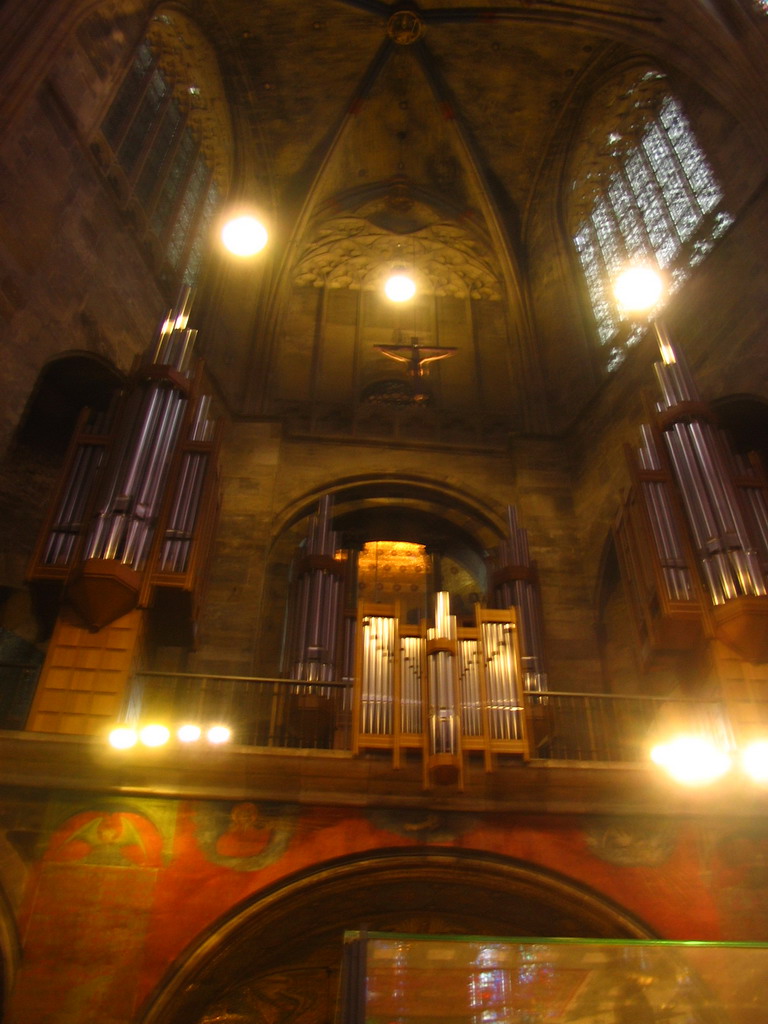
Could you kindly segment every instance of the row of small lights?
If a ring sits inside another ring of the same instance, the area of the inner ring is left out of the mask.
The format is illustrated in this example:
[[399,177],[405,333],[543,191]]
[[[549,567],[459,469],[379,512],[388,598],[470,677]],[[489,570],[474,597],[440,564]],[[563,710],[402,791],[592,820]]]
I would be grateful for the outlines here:
[[[138,744],[153,748],[162,747],[171,741],[172,733],[168,727],[160,723],[150,723],[140,727],[133,727],[124,725],[118,726],[111,730],[108,738],[111,746],[121,750],[130,749]],[[193,744],[203,739],[204,732],[201,726],[187,722],[176,729],[176,739],[183,744]],[[205,733],[205,738],[209,744],[217,746],[229,742],[231,738],[231,730],[226,725],[216,724],[208,727]]]

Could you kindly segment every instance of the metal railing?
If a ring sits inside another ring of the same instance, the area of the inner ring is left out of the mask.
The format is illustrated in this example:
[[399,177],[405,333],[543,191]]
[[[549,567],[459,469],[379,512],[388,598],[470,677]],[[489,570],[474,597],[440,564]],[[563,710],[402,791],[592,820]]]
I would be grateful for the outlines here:
[[168,725],[179,725],[189,722],[202,726],[225,725],[231,730],[233,743],[250,746],[350,750],[352,683],[325,682],[321,683],[263,677],[144,672],[135,677],[127,699],[122,717],[127,722],[161,721]]
[[757,734],[768,736],[768,701],[730,701],[668,696],[572,693],[557,690],[526,694],[526,701],[531,724],[533,756],[545,759],[612,762],[646,762],[652,745],[677,733],[686,732],[709,739],[726,748],[733,748],[739,741]]
[[[310,682],[274,678],[146,672],[136,676],[124,710],[124,718],[131,722],[159,720],[173,726],[192,720],[201,725],[226,724],[232,731],[232,742],[248,746],[349,751],[352,746],[352,682]],[[531,736],[531,754],[535,759],[592,762],[636,763],[647,761],[652,741],[685,727],[733,746],[738,730],[755,731],[768,735],[768,701],[728,702],[671,696],[627,695],[544,691],[524,695]]]

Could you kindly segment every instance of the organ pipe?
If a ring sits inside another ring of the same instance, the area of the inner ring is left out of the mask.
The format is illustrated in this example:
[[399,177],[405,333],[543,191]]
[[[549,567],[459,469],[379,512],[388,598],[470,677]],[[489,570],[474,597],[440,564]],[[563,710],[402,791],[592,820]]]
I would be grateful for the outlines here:
[[520,645],[526,690],[539,691],[547,688],[547,676],[545,666],[540,594],[536,566],[530,555],[527,530],[519,525],[515,507],[510,505],[507,509],[507,537],[492,554],[490,560],[492,596],[492,605],[501,608],[517,608],[520,632]]
[[338,546],[337,534],[331,529],[332,511],[332,495],[326,495],[320,501],[317,512],[310,517],[306,541],[296,565],[287,642],[290,658],[289,673],[292,678],[310,681],[333,681],[338,675],[338,652],[342,613],[345,569],[342,561],[335,557]]
[[439,782],[453,781],[459,777],[461,744],[459,722],[457,660],[457,636],[456,619],[450,612],[450,594],[442,590],[435,595],[434,624],[426,629],[428,751],[428,768],[430,777]]
[[[708,408],[701,400],[698,390],[685,364],[675,352],[659,324],[657,328],[662,356],[655,369],[662,397],[657,405],[664,438],[682,499],[706,589],[713,605],[717,606],[740,596],[766,596],[768,591],[757,548],[762,536],[753,536],[741,506],[739,494],[730,472],[726,452],[727,443],[715,426]],[[758,529],[763,536],[765,527],[761,524]]]
[[[43,565],[59,568],[70,568],[78,556],[84,529],[90,510],[90,497],[107,452],[111,424],[106,414],[93,414],[87,408],[80,416],[68,457],[66,461],[70,468],[64,475],[57,495],[54,501],[51,525],[44,535]],[[114,412],[114,401],[109,412]]]
[[409,735],[421,735],[423,728],[422,640],[420,636],[405,634],[400,637],[401,718],[401,733]]
[[671,481],[663,476],[663,455],[658,449],[657,440],[649,426],[644,424],[641,428],[641,443],[637,455],[640,467],[645,473],[639,484],[648,512],[648,519],[658,558],[661,565],[665,590],[671,601],[687,601],[693,599],[694,593],[691,571],[686,559],[686,550],[679,519],[675,514],[673,495],[670,490]]
[[171,497],[163,532],[158,567],[160,572],[183,573],[189,569],[200,518],[206,511],[206,489],[212,477],[212,463],[216,457],[213,443],[217,435],[217,425],[210,415],[211,399],[209,395],[200,395],[194,404],[191,420],[185,442],[181,449],[177,476],[171,492]]
[[392,606],[369,604],[360,607],[357,670],[357,714],[356,733],[365,746],[392,746],[394,733],[401,731],[401,723],[395,719],[395,707],[398,695],[396,681],[399,665],[396,653],[398,642],[398,628],[397,609]]

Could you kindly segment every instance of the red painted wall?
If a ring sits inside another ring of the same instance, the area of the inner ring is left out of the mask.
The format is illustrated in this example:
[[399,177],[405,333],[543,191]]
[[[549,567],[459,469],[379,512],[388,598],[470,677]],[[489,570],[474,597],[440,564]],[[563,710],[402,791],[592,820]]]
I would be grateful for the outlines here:
[[392,847],[434,846],[504,855],[556,873],[595,890],[642,920],[663,939],[768,941],[768,832],[759,826],[721,823],[711,829],[696,821],[595,819],[560,816],[473,815],[299,807],[292,805],[132,799],[97,801],[86,807],[61,798],[33,807],[22,801],[4,838],[23,864],[24,887],[17,911],[23,956],[8,1018],[9,1024],[70,1024],[99,1020],[101,1024],[121,1024],[133,1018],[179,955],[237,904],[295,873],[339,857]]

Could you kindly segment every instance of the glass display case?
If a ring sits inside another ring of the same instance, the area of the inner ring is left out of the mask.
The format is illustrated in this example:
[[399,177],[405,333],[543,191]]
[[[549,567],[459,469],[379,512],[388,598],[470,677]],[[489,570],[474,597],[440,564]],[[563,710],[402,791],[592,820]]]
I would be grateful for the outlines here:
[[336,1024],[583,1024],[759,1024],[765,1020],[768,1003],[768,944],[751,944],[609,940],[535,939],[409,935],[358,931],[346,933]]

